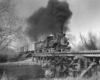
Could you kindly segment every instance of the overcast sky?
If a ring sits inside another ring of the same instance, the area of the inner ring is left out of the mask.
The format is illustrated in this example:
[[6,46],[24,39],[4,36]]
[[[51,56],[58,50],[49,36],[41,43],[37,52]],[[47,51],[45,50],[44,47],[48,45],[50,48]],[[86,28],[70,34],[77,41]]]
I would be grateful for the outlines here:
[[[69,4],[71,10],[73,14],[69,24],[70,32],[71,33],[75,35],[77,38],[79,35],[79,33],[81,33],[85,35],[87,34],[87,32],[91,31],[95,32],[99,32],[100,30],[100,0],[67,0],[67,1]],[[34,12],[41,7],[46,6],[48,1],[49,0],[15,0],[15,1],[17,5],[16,10],[17,8],[17,14],[21,17],[22,17],[26,18],[33,14],[33,12]]]

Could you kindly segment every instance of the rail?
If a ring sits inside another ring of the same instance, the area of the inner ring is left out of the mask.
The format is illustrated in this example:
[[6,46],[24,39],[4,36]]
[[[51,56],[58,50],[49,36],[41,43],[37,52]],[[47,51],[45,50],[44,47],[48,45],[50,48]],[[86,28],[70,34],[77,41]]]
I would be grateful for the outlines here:
[[35,52],[34,51],[33,56],[79,56],[92,57],[100,57],[100,50],[93,50],[89,51],[77,51],[71,52],[73,51],[67,52],[49,52],[39,53]]

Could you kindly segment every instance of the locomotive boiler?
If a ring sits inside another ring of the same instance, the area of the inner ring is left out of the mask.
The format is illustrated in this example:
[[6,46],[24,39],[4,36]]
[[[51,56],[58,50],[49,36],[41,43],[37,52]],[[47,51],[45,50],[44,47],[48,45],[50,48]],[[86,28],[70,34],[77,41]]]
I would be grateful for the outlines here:
[[65,34],[60,35],[62,34],[58,35],[51,35],[47,37],[44,41],[36,42],[35,45],[35,52],[59,52],[68,51],[72,48],[69,46],[69,41],[67,37],[65,37]]

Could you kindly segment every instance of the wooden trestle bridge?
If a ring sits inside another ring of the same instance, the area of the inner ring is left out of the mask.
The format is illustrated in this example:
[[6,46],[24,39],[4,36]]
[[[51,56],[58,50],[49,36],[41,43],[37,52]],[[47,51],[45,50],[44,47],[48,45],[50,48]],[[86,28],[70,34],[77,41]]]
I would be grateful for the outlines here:
[[[89,51],[81,51],[77,52],[79,51],[75,52],[48,52],[40,53],[31,51],[27,52],[24,53],[31,54],[32,54],[33,60],[33,64],[35,60],[36,61],[44,64],[42,65],[44,70],[48,70],[48,68],[51,72],[53,77],[60,77],[67,76],[78,77],[76,76],[84,77],[89,76],[89,77],[93,75],[98,73],[100,70],[100,50],[93,50]],[[6,66],[12,66],[10,65],[8,65],[8,63],[2,63],[1,65],[0,63],[0,67]],[[15,66],[16,63],[17,65],[16,61],[15,63],[13,62],[14,65],[12,65],[13,66]],[[18,65],[16,66],[21,66],[22,65]]]
[[34,59],[45,62],[48,62],[46,63],[50,65],[48,65],[51,71],[53,71],[53,75],[56,76],[66,76],[64,75],[69,76],[78,76],[82,77],[88,74],[89,75],[94,75],[91,73],[98,72],[100,69],[100,65],[99,67],[100,63],[100,50],[92,50],[90,51],[81,51],[77,52],[79,51],[75,52],[51,52],[37,53],[37,52],[35,53],[34,51],[33,56],[33,62],[34,60]]

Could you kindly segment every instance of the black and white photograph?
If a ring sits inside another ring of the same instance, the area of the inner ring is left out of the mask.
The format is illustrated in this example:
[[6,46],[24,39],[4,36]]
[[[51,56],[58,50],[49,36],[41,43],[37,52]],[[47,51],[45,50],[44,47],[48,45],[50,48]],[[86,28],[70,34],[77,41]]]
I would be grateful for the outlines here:
[[100,0],[0,0],[0,80],[100,80]]

